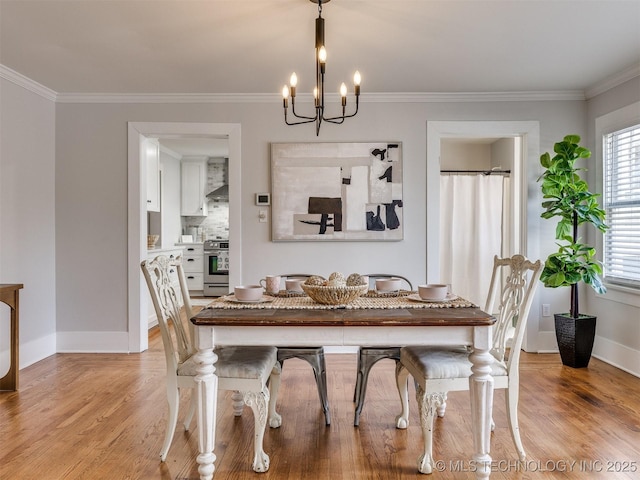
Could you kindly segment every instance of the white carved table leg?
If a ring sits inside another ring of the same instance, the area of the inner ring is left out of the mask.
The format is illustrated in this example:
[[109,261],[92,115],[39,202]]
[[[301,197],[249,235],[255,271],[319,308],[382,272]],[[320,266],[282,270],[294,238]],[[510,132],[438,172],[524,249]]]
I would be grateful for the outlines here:
[[494,381],[491,372],[490,364],[492,357],[489,351],[492,333],[492,329],[488,327],[474,327],[474,350],[469,357],[472,364],[472,374],[469,381],[474,450],[473,463],[476,469],[476,479],[489,479],[491,469],[490,445]]
[[217,357],[214,352],[214,328],[201,326],[196,328],[196,334],[198,351],[195,356],[195,360],[198,366],[195,379],[197,384],[198,407],[199,455],[197,456],[198,470],[201,480],[212,480],[215,468],[214,464],[216,457],[214,453],[218,387],[218,378],[215,374],[215,364]]

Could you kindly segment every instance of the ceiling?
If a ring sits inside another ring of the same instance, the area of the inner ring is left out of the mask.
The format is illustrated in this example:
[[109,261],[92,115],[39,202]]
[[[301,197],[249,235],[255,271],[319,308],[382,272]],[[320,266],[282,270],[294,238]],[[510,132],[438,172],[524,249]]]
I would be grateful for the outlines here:
[[[294,69],[298,75],[298,91],[310,93],[314,76],[313,49],[317,5],[307,0],[141,0],[137,1],[71,0],[0,0],[0,64],[60,94],[278,94]],[[363,102],[370,93],[535,92],[585,91],[615,75],[640,65],[640,0],[467,0],[334,0],[323,6],[328,54],[326,81],[328,92],[344,81],[349,86],[355,68],[362,73]]]

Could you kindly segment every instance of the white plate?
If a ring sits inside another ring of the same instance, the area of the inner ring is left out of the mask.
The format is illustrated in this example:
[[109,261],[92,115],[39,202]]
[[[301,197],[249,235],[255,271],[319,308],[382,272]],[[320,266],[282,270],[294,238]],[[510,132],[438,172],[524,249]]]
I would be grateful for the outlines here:
[[414,301],[426,303],[443,303],[448,302],[454,300],[458,298],[458,296],[452,294],[448,294],[444,299],[424,299],[419,296],[419,294],[412,294],[405,297],[408,299]]
[[255,304],[272,302],[275,298],[267,295],[263,295],[261,299],[255,300],[240,300],[236,298],[234,294],[223,296],[223,300],[235,303],[250,304]]

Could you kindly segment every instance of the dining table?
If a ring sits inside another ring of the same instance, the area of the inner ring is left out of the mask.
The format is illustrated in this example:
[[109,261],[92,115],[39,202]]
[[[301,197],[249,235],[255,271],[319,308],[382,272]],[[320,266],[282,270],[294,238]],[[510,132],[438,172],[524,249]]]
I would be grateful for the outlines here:
[[403,346],[407,345],[468,346],[472,373],[470,377],[471,429],[474,452],[468,456],[477,479],[489,478],[491,471],[490,442],[493,396],[493,382],[490,365],[491,361],[492,329],[495,317],[462,298],[451,297],[445,301],[422,301],[413,291],[406,295],[377,295],[373,290],[345,305],[327,305],[318,303],[305,295],[289,295],[263,296],[262,300],[249,303],[239,302],[231,295],[219,298],[191,318],[196,338],[198,439],[198,470],[201,480],[210,480],[214,477],[215,463],[216,417],[218,385],[215,369],[216,356],[213,348],[229,345],[258,346],[271,345],[303,346]]

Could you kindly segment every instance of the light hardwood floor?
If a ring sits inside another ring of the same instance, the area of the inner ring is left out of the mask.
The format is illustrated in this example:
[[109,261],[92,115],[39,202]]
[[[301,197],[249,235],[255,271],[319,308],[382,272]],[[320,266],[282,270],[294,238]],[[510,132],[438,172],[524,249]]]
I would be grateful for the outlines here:
[[[149,351],[139,354],[57,354],[21,371],[19,393],[0,392],[0,476],[1,480],[116,479],[170,480],[197,479],[197,433],[183,431],[180,422],[166,464],[158,460],[165,429],[166,399],[164,385],[165,367],[161,342],[157,332],[152,332]],[[446,417],[435,421],[434,452],[441,470],[429,477],[417,473],[416,463],[422,443],[415,399],[411,397],[410,429],[403,431],[394,429],[394,419],[399,409],[392,361],[384,360],[373,369],[359,429],[353,426],[353,392],[356,364],[355,355],[328,355],[327,368],[332,425],[325,428],[311,369],[306,363],[295,359],[286,361],[278,403],[284,426],[265,434],[265,449],[271,457],[271,469],[263,475],[251,471],[253,419],[249,408],[240,418],[233,417],[229,391],[219,394],[216,479],[460,479],[473,478],[473,465],[467,461],[473,446],[469,434],[469,401],[467,392],[450,393]],[[519,468],[506,422],[503,391],[496,391],[494,414],[496,428],[492,436],[493,479],[640,479],[640,380],[594,358],[588,369],[575,370],[561,365],[558,355],[523,354],[521,368],[520,428],[529,461]],[[182,400],[181,421],[187,402],[186,396]]]

